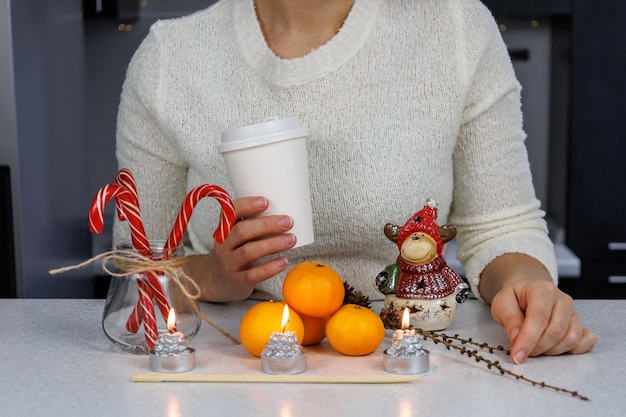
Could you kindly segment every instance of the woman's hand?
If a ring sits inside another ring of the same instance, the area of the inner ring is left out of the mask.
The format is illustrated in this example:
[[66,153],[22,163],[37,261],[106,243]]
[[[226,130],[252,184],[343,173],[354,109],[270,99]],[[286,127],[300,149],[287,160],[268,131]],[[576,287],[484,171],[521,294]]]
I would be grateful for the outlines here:
[[[287,233],[293,226],[293,218],[282,215],[271,215],[237,221],[223,244],[216,244],[214,251],[208,254],[192,257],[188,266],[189,273],[199,285],[202,292],[201,299],[218,302],[244,299],[250,295],[257,284],[278,274],[287,267],[287,260],[281,256],[267,259],[259,263],[262,258],[277,254],[293,247],[296,243],[295,235]],[[245,197],[234,201],[237,218],[244,218],[262,213],[268,206],[267,198],[260,197]]]
[[495,320],[504,326],[511,342],[511,356],[514,363],[521,364],[528,356],[549,355],[557,355],[565,353],[579,354],[589,351],[597,344],[597,338],[592,331],[582,326],[573,305],[573,299],[555,286],[545,268],[533,258],[520,254],[508,254],[497,258],[486,268],[481,278],[480,291],[487,301],[491,302],[491,312]]

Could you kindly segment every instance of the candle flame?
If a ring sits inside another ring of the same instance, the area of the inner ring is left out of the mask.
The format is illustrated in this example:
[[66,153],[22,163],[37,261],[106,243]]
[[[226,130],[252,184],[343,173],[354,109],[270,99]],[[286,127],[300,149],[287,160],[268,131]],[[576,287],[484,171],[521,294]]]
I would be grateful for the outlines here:
[[167,327],[170,332],[172,332],[176,330],[176,318],[175,311],[173,308],[169,310],[167,322]]
[[410,320],[409,311],[408,307],[405,307],[402,317],[402,330],[406,330],[409,329],[410,325]]
[[289,321],[289,309],[287,304],[285,304],[283,311],[283,313],[281,323],[281,331],[284,332],[285,332],[287,325]]

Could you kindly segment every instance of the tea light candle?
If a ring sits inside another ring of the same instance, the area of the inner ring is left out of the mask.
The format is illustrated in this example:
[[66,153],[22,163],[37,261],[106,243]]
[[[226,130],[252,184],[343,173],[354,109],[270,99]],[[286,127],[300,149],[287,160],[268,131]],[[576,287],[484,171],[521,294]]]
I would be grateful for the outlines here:
[[298,343],[296,334],[292,331],[286,331],[286,327],[289,321],[289,312],[288,307],[286,304],[283,311],[281,326],[281,332],[273,332],[270,336],[269,340],[265,348],[261,353],[262,371],[269,374],[298,374],[304,372],[307,366],[307,361],[306,356],[303,352],[302,346]]
[[187,347],[185,337],[183,333],[176,331],[176,318],[174,309],[169,310],[167,323],[168,331],[159,335],[154,348],[149,353],[151,370],[158,372],[184,372],[193,369],[195,365],[195,349]]
[[406,307],[403,312],[402,323],[402,330],[394,330],[391,346],[383,352],[383,361],[385,371],[397,374],[414,374],[426,372],[429,368],[429,357],[427,352],[418,340],[418,336],[413,329],[409,329],[409,311]]

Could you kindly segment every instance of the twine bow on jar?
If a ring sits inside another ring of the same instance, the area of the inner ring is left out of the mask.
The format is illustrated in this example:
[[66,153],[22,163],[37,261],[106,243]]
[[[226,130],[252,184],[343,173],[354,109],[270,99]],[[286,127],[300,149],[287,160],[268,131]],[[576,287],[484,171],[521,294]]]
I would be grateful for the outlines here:
[[[197,302],[201,294],[201,290],[197,283],[185,272],[184,266],[187,261],[187,257],[171,257],[167,259],[155,259],[140,254],[134,250],[115,249],[99,254],[81,263],[56,269],[50,270],[49,274],[54,275],[82,268],[100,260],[103,270],[112,277],[125,278],[136,274],[141,275],[151,272],[164,275],[178,288],[194,308],[194,312],[205,322],[234,343],[240,344],[239,340],[204,315],[199,308]],[[110,267],[115,264],[115,268]]]
[[[170,308],[166,295],[155,272],[160,270],[166,276],[171,274],[174,283],[191,302],[200,317],[236,343],[237,341],[205,317],[199,310],[196,302],[200,295],[200,290],[197,284],[185,274],[175,260],[171,263],[170,255],[174,253],[181,241],[196,204],[204,197],[214,197],[221,206],[220,222],[213,235],[216,242],[221,243],[226,239],[235,221],[235,212],[234,203],[226,191],[217,185],[205,184],[194,188],[185,197],[170,234],[158,257],[153,256],[152,249],[141,219],[137,188],[134,178],[130,170],[123,168],[117,172],[114,183],[105,185],[98,191],[91,204],[89,215],[89,228],[92,233],[100,234],[103,230],[104,216],[104,207],[110,200],[115,199],[116,207],[119,220],[129,223],[133,251],[124,251],[114,250],[90,259],[77,267],[102,259],[103,269],[113,277],[119,278],[138,274],[137,285],[139,300],[127,320],[125,327],[131,333],[137,333],[143,321],[145,332],[145,343],[148,350],[153,348],[158,335],[153,299],[166,320]],[[110,270],[106,264],[110,260],[124,268],[122,273]],[[188,291],[181,278],[193,287],[193,292]],[[69,269],[61,268],[56,273]],[[105,306],[105,314],[108,306],[108,302]]]

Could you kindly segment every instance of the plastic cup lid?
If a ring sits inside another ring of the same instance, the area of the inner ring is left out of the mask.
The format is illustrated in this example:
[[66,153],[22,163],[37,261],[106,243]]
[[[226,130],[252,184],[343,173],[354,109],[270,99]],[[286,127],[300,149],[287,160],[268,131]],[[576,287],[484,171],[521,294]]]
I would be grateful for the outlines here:
[[307,129],[303,127],[298,119],[294,117],[281,119],[277,117],[268,117],[261,123],[251,125],[223,132],[221,135],[221,142],[217,147],[219,152],[222,153],[252,147],[259,146],[275,142],[308,136],[309,133]]

